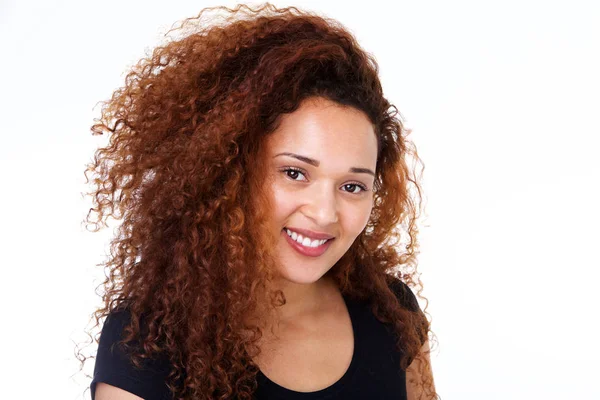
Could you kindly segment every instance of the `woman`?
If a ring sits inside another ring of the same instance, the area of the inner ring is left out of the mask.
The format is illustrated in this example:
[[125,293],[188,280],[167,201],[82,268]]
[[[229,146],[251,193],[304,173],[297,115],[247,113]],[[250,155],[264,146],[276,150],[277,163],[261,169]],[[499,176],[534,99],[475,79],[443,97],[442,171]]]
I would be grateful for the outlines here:
[[[88,215],[88,223],[101,223],[108,215],[124,220],[114,241],[104,287],[104,306],[95,312],[96,322],[107,316],[101,333],[91,390],[96,400],[119,399],[392,399],[436,399],[429,357],[430,325],[407,284],[420,284],[415,269],[417,207],[409,186],[421,189],[406,165],[409,154],[416,157],[394,107],[383,96],[375,62],[339,23],[292,8],[278,9],[268,4],[255,11],[246,7],[207,9],[180,27],[186,34],[156,50],[128,73],[125,83],[102,108],[102,117],[92,129],[95,134],[112,133],[110,145],[98,151],[87,171],[95,173],[95,220]],[[206,24],[206,12],[217,9],[231,14],[219,23]]]

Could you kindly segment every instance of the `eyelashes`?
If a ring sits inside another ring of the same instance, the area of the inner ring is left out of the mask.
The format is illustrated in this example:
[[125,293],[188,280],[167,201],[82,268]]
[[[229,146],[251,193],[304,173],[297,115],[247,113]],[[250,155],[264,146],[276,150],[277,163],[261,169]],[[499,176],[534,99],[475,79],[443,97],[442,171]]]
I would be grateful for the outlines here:
[[[290,172],[298,174],[306,175],[306,171],[296,167],[285,167],[280,169],[280,172],[284,173],[290,180],[297,181],[294,177],[290,176]],[[351,186],[360,188],[362,190],[359,192],[348,191],[349,193],[357,195],[361,194],[368,191],[368,188],[364,184],[357,182],[350,182],[343,185],[345,187]]]

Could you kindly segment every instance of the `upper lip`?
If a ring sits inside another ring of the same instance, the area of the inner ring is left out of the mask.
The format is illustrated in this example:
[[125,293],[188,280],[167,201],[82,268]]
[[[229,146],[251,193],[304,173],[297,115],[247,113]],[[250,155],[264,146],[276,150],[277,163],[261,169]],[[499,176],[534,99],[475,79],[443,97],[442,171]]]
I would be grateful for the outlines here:
[[291,227],[287,227],[285,228],[298,233],[305,237],[308,237],[312,239],[316,239],[320,240],[325,239],[330,239],[334,238],[334,236],[324,233],[315,232],[313,231],[299,228]]

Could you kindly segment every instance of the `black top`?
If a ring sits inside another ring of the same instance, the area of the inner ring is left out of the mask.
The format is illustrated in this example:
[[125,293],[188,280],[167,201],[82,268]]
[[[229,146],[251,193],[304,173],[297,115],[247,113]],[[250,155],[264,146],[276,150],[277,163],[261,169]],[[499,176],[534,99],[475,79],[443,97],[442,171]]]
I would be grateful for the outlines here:
[[[399,366],[401,354],[396,348],[395,339],[391,326],[381,323],[372,313],[367,303],[357,302],[343,295],[352,323],[355,343],[353,356],[349,367],[343,376],[332,385],[322,390],[306,393],[287,389],[270,380],[260,370],[257,376],[258,388],[254,395],[255,400],[278,399],[307,400],[360,399],[406,399],[405,373]],[[111,345],[120,340],[120,335],[129,317],[128,311],[112,312],[106,320],[101,333],[91,389],[92,400],[95,399],[96,382],[104,382],[123,389],[147,400],[171,400],[171,394],[165,382],[169,369],[168,361],[153,361],[146,363],[141,371],[134,368],[125,355],[116,345],[110,350]],[[391,286],[400,302],[413,310],[419,310],[418,302],[412,291],[402,282]]]

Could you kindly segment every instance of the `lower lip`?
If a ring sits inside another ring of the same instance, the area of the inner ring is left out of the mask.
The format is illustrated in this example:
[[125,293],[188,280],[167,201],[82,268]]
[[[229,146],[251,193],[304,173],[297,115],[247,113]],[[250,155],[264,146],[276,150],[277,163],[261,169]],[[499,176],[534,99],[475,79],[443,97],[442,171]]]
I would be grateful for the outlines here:
[[327,240],[324,244],[316,247],[307,247],[300,244],[296,241],[291,238],[284,229],[282,232],[289,244],[297,251],[303,255],[313,257],[317,257],[323,254],[328,248],[335,238]]

